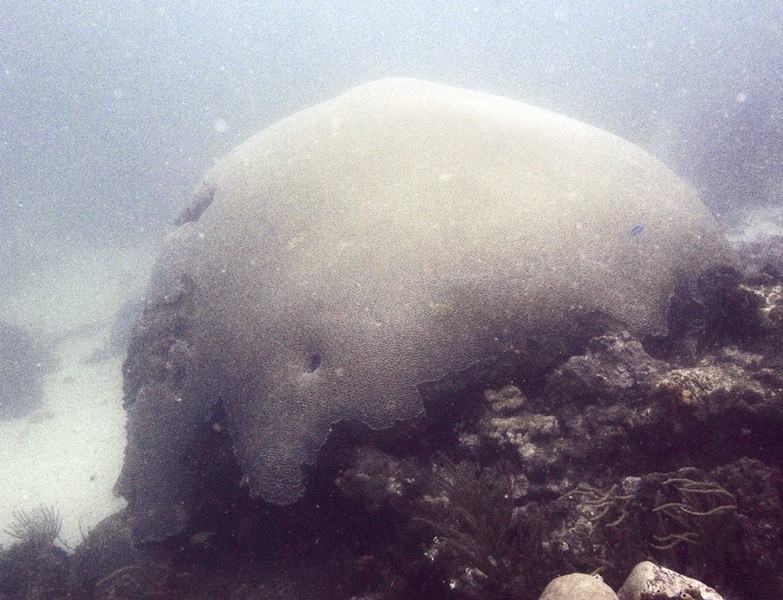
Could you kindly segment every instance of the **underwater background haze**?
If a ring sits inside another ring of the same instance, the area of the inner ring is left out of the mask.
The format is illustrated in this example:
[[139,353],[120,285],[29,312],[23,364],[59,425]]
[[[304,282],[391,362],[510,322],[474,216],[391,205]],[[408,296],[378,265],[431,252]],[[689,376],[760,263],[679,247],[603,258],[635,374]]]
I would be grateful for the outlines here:
[[[26,2],[7,0],[0,11],[2,33],[1,200],[4,245],[12,244],[18,233],[43,218],[47,228],[99,242],[160,235],[210,161],[273,121],[365,82],[388,76],[410,76],[501,95],[557,111],[613,132],[647,148],[701,189],[704,201],[720,210],[733,203],[757,200],[768,172],[780,173],[783,144],[783,30],[780,7],[773,1],[748,3],[731,1],[675,3],[629,2],[295,2]],[[6,269],[24,251],[23,247],[4,252]]]
[[[410,2],[194,2],[90,1],[56,2],[4,0],[0,14],[0,320],[52,351],[54,361],[36,359],[43,389],[39,408],[28,417],[0,423],[0,531],[13,512],[43,503],[56,505],[64,517],[63,538],[78,544],[80,532],[121,505],[109,494],[121,464],[124,439],[121,380],[122,345],[116,346],[116,317],[140,299],[154,251],[203,173],[219,157],[272,122],[366,82],[385,77],[414,77],[494,94],[540,106],[606,129],[643,147],[687,179],[718,218],[751,207],[783,204],[783,14],[778,2],[699,1],[684,3],[634,2]],[[101,488],[86,498],[82,492],[91,486]]]

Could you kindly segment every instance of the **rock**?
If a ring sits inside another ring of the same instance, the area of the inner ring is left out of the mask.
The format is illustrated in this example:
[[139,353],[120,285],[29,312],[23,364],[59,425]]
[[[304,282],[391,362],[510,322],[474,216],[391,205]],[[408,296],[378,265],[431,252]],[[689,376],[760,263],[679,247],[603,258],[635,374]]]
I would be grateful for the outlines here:
[[489,418],[480,424],[488,437],[501,445],[510,444],[518,449],[522,456],[526,456],[523,448],[535,440],[553,436],[558,434],[558,423],[555,417],[533,413],[526,413],[518,415],[505,417]]
[[742,274],[730,267],[719,267],[703,274],[698,281],[700,295],[704,308],[706,338],[715,342],[742,339],[762,332],[764,327],[761,310],[764,305],[764,296],[742,285]]
[[644,561],[638,564],[633,570],[618,593],[619,600],[724,600],[715,590],[696,580],[692,579],[648,561]]
[[783,537],[783,479],[778,468],[766,465],[758,460],[743,458],[715,470],[712,475],[716,480],[736,497],[738,507],[737,524],[739,530],[737,534],[739,550],[735,554],[741,558],[730,563],[724,562],[720,569],[735,586],[738,580],[744,582],[741,586],[749,598],[783,598],[783,575],[780,567],[783,563],[783,548],[780,542]]
[[496,413],[507,414],[513,414],[517,412],[524,406],[526,399],[519,388],[513,385],[507,385],[497,391],[491,389],[485,390],[484,395],[485,399],[490,405],[492,411]]
[[550,402],[560,404],[575,403],[583,405],[588,403],[611,404],[618,402],[631,402],[651,389],[658,375],[667,369],[667,364],[648,355],[640,342],[625,330],[618,333],[607,334],[592,339],[584,355],[574,356],[554,371],[548,379],[546,393]]
[[579,573],[575,573],[559,577],[551,581],[544,590],[539,600],[617,600],[617,594],[598,577]]
[[344,496],[353,500],[362,502],[367,510],[374,513],[384,509],[396,509],[410,503],[413,489],[420,484],[417,470],[408,461],[399,461],[375,448],[360,447],[354,450],[351,467],[345,470],[336,480],[336,484]]
[[694,366],[672,369],[662,374],[658,379],[653,396],[671,431],[686,439],[693,439],[694,435],[701,435],[707,426],[715,431],[709,443],[727,448],[727,458],[737,453],[741,447],[747,444],[761,445],[765,441],[775,446],[783,411],[779,401],[779,376],[753,362],[753,354],[740,352],[729,348],[721,351],[720,359],[707,357]]
[[122,510],[107,517],[92,529],[73,554],[73,567],[71,571],[72,587],[77,591],[87,596],[89,590],[93,589],[97,582],[111,577],[114,573],[121,572],[128,573],[132,571],[141,573],[150,569],[155,562],[160,563],[165,560],[159,556],[156,557],[150,548],[134,547],[128,522],[126,511]]
[[70,557],[63,549],[54,545],[53,540],[48,542],[32,539],[27,539],[6,549],[0,548],[0,598],[4,599],[62,598],[66,597],[65,589],[70,567]]

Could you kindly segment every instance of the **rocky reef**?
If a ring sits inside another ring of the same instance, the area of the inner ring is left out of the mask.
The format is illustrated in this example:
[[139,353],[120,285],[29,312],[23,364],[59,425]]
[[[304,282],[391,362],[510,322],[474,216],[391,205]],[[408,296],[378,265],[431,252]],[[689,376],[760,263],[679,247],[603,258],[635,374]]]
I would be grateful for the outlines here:
[[[486,369],[476,373],[476,385],[436,383],[422,390],[428,415],[379,432],[352,421],[336,425],[318,462],[307,470],[308,491],[297,504],[279,506],[249,497],[218,426],[208,457],[220,452],[228,469],[216,479],[184,532],[159,543],[135,544],[126,515],[119,513],[96,528],[70,557],[55,549],[50,531],[33,543],[20,527],[21,543],[0,553],[0,597],[73,598],[191,598],[382,599],[437,598],[494,599],[580,598],[579,586],[600,587],[611,598],[668,597],[629,595],[641,572],[674,573],[684,582],[679,598],[783,598],[783,481],[781,474],[783,415],[783,272],[780,268],[780,241],[772,238],[766,248],[757,243],[739,248],[742,270],[711,273],[702,279],[702,301],[674,300],[668,338],[638,338],[625,331],[607,331],[545,374],[528,379]],[[41,569],[14,570],[19,555],[32,564],[54,560],[56,578],[41,578]],[[594,579],[562,576],[577,572]]]

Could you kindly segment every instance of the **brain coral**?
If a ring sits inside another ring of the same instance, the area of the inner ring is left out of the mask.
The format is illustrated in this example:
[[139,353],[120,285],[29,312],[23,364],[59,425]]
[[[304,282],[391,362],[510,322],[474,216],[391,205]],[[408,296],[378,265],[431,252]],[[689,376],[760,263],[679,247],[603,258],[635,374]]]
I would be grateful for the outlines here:
[[681,277],[691,278],[716,261],[722,247],[707,211],[688,186],[651,155],[612,134],[551,112],[494,96],[416,80],[392,79],[367,84],[273,124],[235,149],[206,174],[192,206],[167,240],[151,280],[144,323],[133,342],[126,368],[128,447],[118,490],[128,498],[139,538],[159,538],[183,528],[194,491],[208,479],[189,458],[208,424],[219,411],[249,493],[279,505],[294,502],[303,494],[303,464],[312,464],[335,422],[352,419],[380,429],[420,414],[424,407],[416,386],[508,353],[533,361],[575,341],[585,315],[603,314],[639,334],[664,334],[669,300]]

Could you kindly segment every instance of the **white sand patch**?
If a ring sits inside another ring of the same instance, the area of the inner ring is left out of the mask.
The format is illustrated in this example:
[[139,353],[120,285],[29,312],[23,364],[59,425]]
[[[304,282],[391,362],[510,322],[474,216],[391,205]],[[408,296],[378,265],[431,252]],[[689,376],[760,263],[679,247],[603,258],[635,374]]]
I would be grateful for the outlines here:
[[60,512],[63,522],[61,538],[68,546],[75,547],[87,531],[105,517],[123,507],[125,501],[114,496],[112,489],[121,468],[125,443],[125,413],[122,407],[122,356],[95,359],[107,346],[114,319],[125,301],[141,295],[151,264],[149,250],[124,251],[100,250],[62,257],[42,265],[7,295],[0,309],[0,318],[26,328],[51,342],[58,366],[44,377],[44,404],[27,418],[0,421],[0,544],[7,545],[14,540],[4,531],[13,521],[13,511],[29,511],[40,505],[50,505]]
[[767,206],[750,210],[745,212],[740,223],[727,233],[727,239],[735,246],[757,242],[773,236],[783,236],[783,206]]

